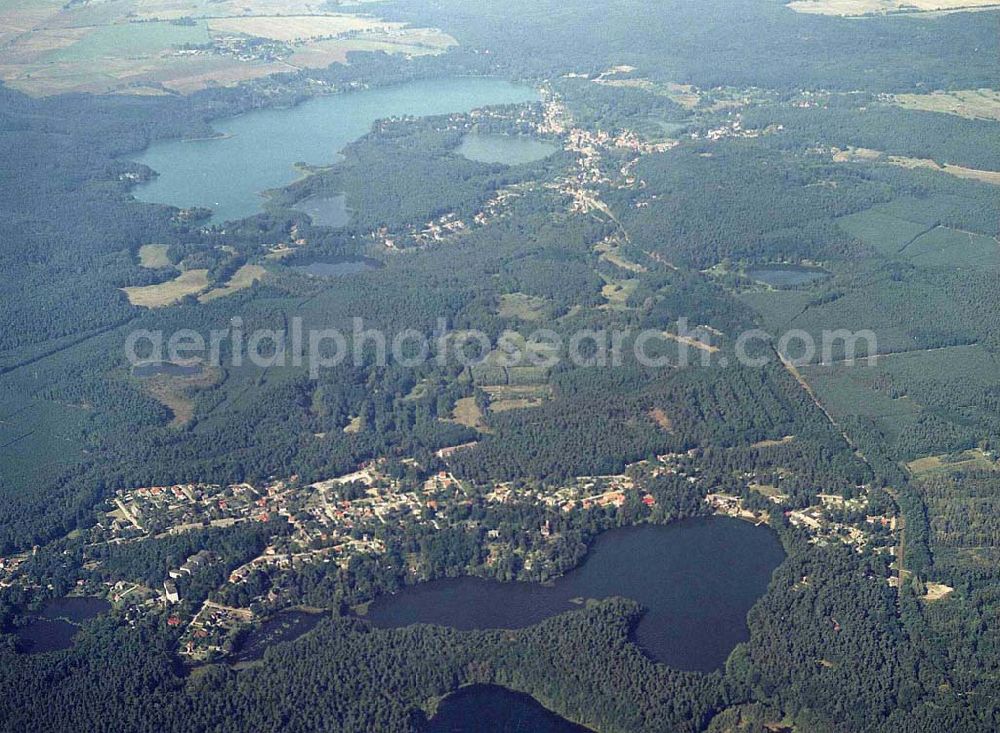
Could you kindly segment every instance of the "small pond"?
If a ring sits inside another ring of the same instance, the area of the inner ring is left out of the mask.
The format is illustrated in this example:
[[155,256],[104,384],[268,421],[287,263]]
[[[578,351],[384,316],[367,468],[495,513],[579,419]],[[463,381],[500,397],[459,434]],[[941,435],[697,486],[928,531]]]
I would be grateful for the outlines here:
[[274,645],[295,640],[312,630],[327,615],[323,613],[313,613],[302,611],[285,611],[268,618],[257,628],[250,632],[237,649],[230,657],[230,661],[234,663],[255,661],[261,659],[268,648]]
[[308,215],[314,225],[335,228],[343,227],[350,223],[351,213],[347,207],[345,194],[337,194],[328,196],[312,196],[297,203],[293,208]]
[[475,685],[465,687],[446,697],[440,703],[436,713],[429,721],[424,729],[428,733],[586,733],[589,729],[570,722],[548,710],[531,697],[505,688],[493,685]]
[[372,270],[378,269],[383,266],[379,261],[367,258],[347,259],[335,261],[317,261],[305,265],[291,266],[290,269],[318,278],[330,278],[355,275]]
[[67,597],[49,601],[25,626],[17,628],[14,632],[17,638],[17,647],[21,652],[32,654],[61,650],[71,647],[74,639],[82,623],[110,610],[111,605],[103,599],[92,597]]
[[473,132],[465,135],[456,152],[469,160],[486,163],[501,163],[509,165],[523,164],[543,159],[553,154],[559,149],[556,145],[538,140],[528,136],[518,135],[492,134]]

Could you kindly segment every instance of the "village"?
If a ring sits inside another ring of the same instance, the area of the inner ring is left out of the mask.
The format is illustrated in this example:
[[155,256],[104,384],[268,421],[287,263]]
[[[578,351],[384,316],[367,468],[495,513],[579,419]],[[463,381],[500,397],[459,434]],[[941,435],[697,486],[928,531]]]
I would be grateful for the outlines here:
[[[99,593],[123,609],[126,622],[134,624],[149,616],[165,616],[167,625],[179,628],[179,654],[192,664],[229,655],[240,632],[295,599],[283,596],[278,583],[251,602],[233,606],[220,602],[227,589],[237,589],[260,573],[276,578],[293,576],[309,564],[348,568],[355,558],[383,556],[389,543],[407,533],[435,533],[457,525],[473,531],[479,526],[473,507],[532,505],[546,518],[526,531],[534,536],[531,550],[516,549],[500,539],[500,533],[492,528],[486,534],[489,567],[517,553],[525,570],[543,571],[552,560],[544,548],[558,539],[558,517],[593,511],[616,513],[631,501],[652,511],[658,500],[643,487],[647,479],[668,476],[700,488],[703,484],[697,449],[630,464],[622,474],[578,477],[558,484],[502,482],[483,487],[457,478],[446,469],[427,474],[417,470],[406,479],[392,474],[385,459],[366,462],[351,473],[306,484],[296,477],[230,485],[191,483],[120,490],[108,501],[106,517],[90,530],[86,554],[103,545],[135,544],[200,531],[244,526],[275,527],[262,553],[226,572],[223,585],[192,606],[184,591],[205,569],[221,568],[222,558],[204,549],[193,553],[166,571],[158,587],[146,587],[130,578],[107,581],[102,589],[86,588],[88,593]],[[817,504],[802,508],[786,506],[788,497],[774,487],[763,486],[753,473],[745,473],[745,494],[718,492],[704,485],[706,511],[762,525],[771,522],[771,512],[748,507],[744,496],[765,497],[816,545],[840,541],[861,551],[870,546],[875,552],[895,554],[898,541],[897,518],[867,514],[868,498],[863,490],[855,498],[819,493]],[[30,585],[33,580],[20,570],[24,556],[0,560],[0,583]],[[462,445],[437,452],[443,461],[470,445]],[[93,570],[100,563],[90,558],[84,567]],[[420,578],[419,565],[411,565],[409,573]],[[412,459],[404,459],[410,468],[420,469]]]

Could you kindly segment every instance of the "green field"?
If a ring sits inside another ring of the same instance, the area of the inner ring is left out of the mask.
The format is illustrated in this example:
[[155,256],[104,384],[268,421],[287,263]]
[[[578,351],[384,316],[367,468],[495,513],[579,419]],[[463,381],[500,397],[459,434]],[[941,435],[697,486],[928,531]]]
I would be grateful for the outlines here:
[[61,470],[80,458],[79,431],[87,418],[87,410],[40,400],[11,400],[0,404],[0,465],[4,466],[0,494],[6,502],[12,495],[33,494],[35,486],[52,478]]
[[205,21],[199,21],[195,25],[185,26],[162,22],[131,23],[105,26],[96,29],[66,48],[54,51],[46,57],[45,61],[59,63],[81,63],[108,57],[121,58],[140,58],[153,56],[183,44],[204,44],[211,41]]
[[845,232],[871,246],[882,255],[893,257],[911,241],[927,229],[927,225],[882,213],[873,209],[838,218],[837,223]]
[[938,227],[918,237],[900,253],[914,264],[931,267],[958,266],[979,266],[993,269],[1000,267],[1000,246],[993,238],[978,234],[942,227]]
[[978,407],[986,393],[1000,389],[1000,362],[994,354],[979,346],[965,346],[927,351],[919,351],[880,357],[876,366],[853,365],[811,366],[800,370],[827,409],[838,419],[859,417],[870,420],[894,443],[900,458],[913,459],[933,453],[943,453],[970,447],[983,438],[1000,430],[1000,417]]

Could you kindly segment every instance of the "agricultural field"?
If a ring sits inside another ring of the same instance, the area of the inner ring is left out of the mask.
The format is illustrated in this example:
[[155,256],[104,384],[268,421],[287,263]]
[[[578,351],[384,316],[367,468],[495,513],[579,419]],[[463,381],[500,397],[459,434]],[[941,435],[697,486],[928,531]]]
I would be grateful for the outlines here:
[[75,91],[145,94],[188,93],[214,85],[231,85],[267,75],[346,62],[348,52],[379,51],[409,55],[437,54],[456,44],[453,38],[435,29],[410,27],[366,14],[331,10],[327,4],[278,0],[248,0],[244,2],[209,2],[205,0],[124,0],[114,3],[88,2],[65,5],[35,0],[16,10],[0,10],[0,80],[30,94],[42,96]]
[[280,16],[264,16],[236,17],[208,20],[208,26],[214,33],[235,34],[286,42],[302,42],[310,39],[336,36],[364,31],[373,32],[388,32],[401,29],[403,24],[374,21],[370,18],[353,15],[334,15],[318,16],[314,15],[292,16],[282,15]]
[[873,421],[895,444],[900,458],[910,461],[909,468],[916,473],[929,472],[938,465],[938,459],[927,455],[965,450],[1000,429],[997,417],[975,406],[983,403],[986,394],[1000,390],[1000,359],[981,346],[962,346],[881,356],[875,365],[869,366],[862,364],[801,367],[800,371],[827,410],[837,419],[859,417]]
[[990,89],[938,91],[927,94],[897,94],[892,97],[893,103],[907,109],[935,112],[950,114],[970,119],[979,119],[1000,121],[1000,92]]
[[925,199],[901,198],[885,204],[879,204],[867,210],[837,218],[837,224],[847,234],[869,245],[879,254],[892,259],[906,260],[923,267],[959,267],[966,266],[994,268],[1000,265],[1000,244],[995,237],[938,225],[943,219],[950,218],[961,205],[960,199],[946,196],[935,196]]
[[915,197],[905,196],[897,198],[888,203],[878,204],[869,210],[896,218],[931,226],[944,219],[948,218],[968,203],[959,196],[936,194],[927,197]]
[[1000,470],[1000,464],[995,456],[986,453],[982,450],[977,448],[958,452],[923,457],[906,463],[907,470],[916,478],[924,478],[929,476],[953,474],[958,472],[971,471],[995,471]]
[[810,292],[803,290],[765,290],[761,289],[744,292],[738,296],[739,300],[745,304],[759,315],[760,322],[764,329],[770,333],[777,333],[806,309],[810,301],[814,297]]
[[174,266],[167,256],[169,245],[163,244],[147,244],[139,248],[139,253],[140,266],[147,269],[160,269]]
[[[964,342],[974,337],[964,320],[964,312],[953,300],[944,284],[934,285],[931,273],[916,275],[909,281],[898,281],[879,272],[877,276],[861,275],[846,281],[845,290],[832,293],[830,301],[822,303],[808,302],[799,313],[792,313],[782,327],[802,329],[814,335],[819,350],[816,360],[826,358],[822,353],[822,332],[831,330],[872,331],[876,334],[878,354],[916,351]],[[831,342],[829,358],[835,359],[845,358],[837,344]],[[856,289],[867,283],[869,290]],[[918,287],[927,285],[921,293]]]
[[1000,268],[1000,244],[994,238],[944,227],[937,227],[913,240],[899,254],[914,264],[930,267],[968,266],[995,269]]
[[501,294],[498,312],[499,317],[507,319],[517,319],[527,321],[535,321],[543,319],[546,314],[546,300],[542,298],[521,293]]
[[236,271],[225,285],[216,287],[199,296],[199,302],[207,302],[230,295],[250,287],[255,283],[263,279],[267,271],[262,266],[253,264],[245,264]]
[[878,253],[888,257],[894,257],[916,238],[928,230],[927,224],[902,219],[873,209],[837,218],[837,223],[845,232],[873,247]]
[[929,13],[956,12],[997,7],[995,0],[794,0],[786,4],[791,10],[801,13],[851,17],[892,13]]
[[1000,172],[996,171],[978,169],[946,163],[939,163],[930,159],[887,154],[881,151],[867,148],[848,148],[843,150],[837,150],[833,155],[833,160],[840,163],[859,162],[879,162],[911,169],[926,169],[940,172],[959,178],[979,181],[993,185],[1000,185]]
[[85,406],[66,405],[48,401],[15,399],[0,403],[0,462],[4,467],[3,480],[0,484],[0,498],[8,502],[12,493],[31,493],[36,485],[52,478],[61,470],[80,458],[82,449],[79,439],[80,431],[87,419],[89,409]]
[[0,8],[0,44],[4,44],[12,39],[43,25],[51,18],[58,14],[65,3],[55,0],[23,0],[17,3],[6,3],[4,7]]
[[185,44],[206,44],[211,40],[205,22],[196,22],[191,25],[181,25],[163,22],[146,22],[103,26],[90,31],[72,44],[46,55],[44,63],[59,65],[93,64],[105,59],[137,59],[153,57]]
[[188,295],[196,295],[206,290],[209,286],[208,269],[194,269],[185,271],[172,280],[155,285],[127,287],[122,289],[128,297],[132,305],[148,308],[160,308],[175,304]]

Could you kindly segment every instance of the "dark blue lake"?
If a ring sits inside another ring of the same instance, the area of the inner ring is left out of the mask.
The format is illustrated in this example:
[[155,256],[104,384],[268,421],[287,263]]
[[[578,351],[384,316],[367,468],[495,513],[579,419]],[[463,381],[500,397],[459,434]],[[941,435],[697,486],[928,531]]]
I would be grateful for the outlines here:
[[380,597],[371,604],[365,618],[378,627],[398,627],[422,622],[462,629],[521,628],[578,607],[582,600],[622,596],[637,601],[646,609],[634,632],[635,642],[652,658],[675,668],[708,672],[721,667],[736,644],[750,638],[745,620],[750,607],[766,590],[773,571],[785,557],[779,541],[772,530],[725,517],[677,522],[666,526],[645,525],[608,531],[598,537],[582,565],[550,584],[508,583],[469,577],[427,582],[408,587],[396,594]]
[[69,648],[82,623],[111,609],[111,605],[103,599],[91,597],[66,597],[49,601],[38,614],[30,620],[28,624],[15,630],[18,649],[22,652],[31,654],[54,651]]
[[327,614],[292,610],[279,613],[267,619],[247,636],[229,660],[234,663],[255,661],[263,658],[265,652],[270,646],[295,640],[313,629]]
[[572,723],[547,710],[531,697],[502,687],[490,685],[474,685],[459,690],[441,701],[435,714],[424,729],[428,733],[586,733],[589,729]]

